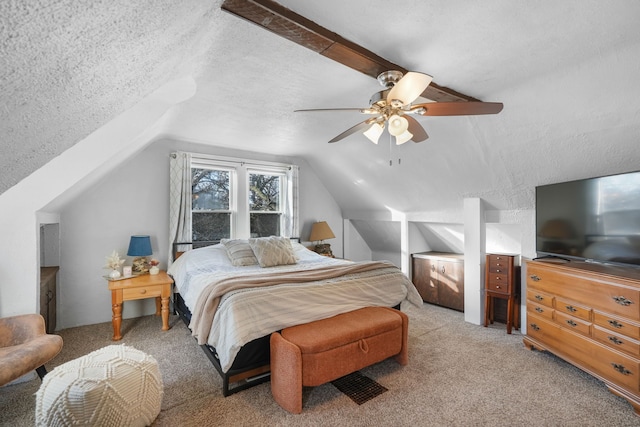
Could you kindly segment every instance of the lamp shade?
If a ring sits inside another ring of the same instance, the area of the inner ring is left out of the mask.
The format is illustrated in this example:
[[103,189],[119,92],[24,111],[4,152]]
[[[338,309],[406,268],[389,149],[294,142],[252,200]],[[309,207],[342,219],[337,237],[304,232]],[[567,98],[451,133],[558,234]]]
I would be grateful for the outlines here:
[[322,222],[317,222],[313,224],[309,240],[312,241],[320,241],[335,238],[335,236],[326,221],[320,221]]
[[146,235],[136,235],[131,237],[130,242],[127,254],[129,256],[136,256],[141,257],[148,256],[152,255],[152,250],[150,240],[150,236]]

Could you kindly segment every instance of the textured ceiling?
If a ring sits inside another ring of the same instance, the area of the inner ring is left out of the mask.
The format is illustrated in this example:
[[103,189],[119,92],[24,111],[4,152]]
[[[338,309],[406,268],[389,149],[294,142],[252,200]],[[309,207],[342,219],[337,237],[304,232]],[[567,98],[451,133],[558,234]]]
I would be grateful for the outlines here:
[[533,208],[533,188],[539,184],[639,169],[640,100],[637,80],[640,70],[640,33],[637,29],[640,2],[625,0],[607,2],[588,0],[522,2],[491,0],[482,2],[406,0],[402,2],[369,0],[306,2],[283,0],[279,3],[377,54],[408,69],[432,74],[435,82],[481,100],[504,102],[504,112],[494,116],[420,118],[430,137],[426,142],[392,147],[384,137],[377,147],[358,134],[332,145],[325,142],[363,119],[358,113],[292,113],[296,108],[365,107],[370,96],[381,89],[375,80],[220,10],[221,1],[192,0],[58,1],[0,1],[1,38],[0,91],[0,192],[3,192],[168,81],[191,74],[197,82],[197,95],[173,110],[166,128],[172,136],[205,144],[306,158],[345,211],[393,209],[404,213],[461,207],[463,197],[480,197],[498,209]]

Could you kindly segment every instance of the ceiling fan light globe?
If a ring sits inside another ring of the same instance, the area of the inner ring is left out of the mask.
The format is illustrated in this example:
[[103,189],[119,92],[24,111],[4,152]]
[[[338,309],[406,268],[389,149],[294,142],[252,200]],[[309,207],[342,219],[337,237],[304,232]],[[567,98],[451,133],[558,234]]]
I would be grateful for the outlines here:
[[378,144],[379,139],[384,129],[384,127],[378,123],[374,123],[369,129],[362,133],[373,143]]
[[410,140],[413,136],[414,135],[407,130],[406,130],[401,134],[396,136],[396,145],[400,145],[405,143]]
[[388,118],[389,130],[390,134],[396,137],[400,135],[408,129],[408,121],[403,117],[395,114]]

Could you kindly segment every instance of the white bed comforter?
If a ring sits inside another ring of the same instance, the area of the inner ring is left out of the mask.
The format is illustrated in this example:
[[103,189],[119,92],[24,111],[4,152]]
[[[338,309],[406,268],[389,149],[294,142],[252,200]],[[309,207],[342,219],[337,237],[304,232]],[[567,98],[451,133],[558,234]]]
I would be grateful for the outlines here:
[[[214,317],[207,343],[216,349],[223,372],[229,370],[240,348],[250,341],[287,327],[333,316],[337,314],[368,306],[394,306],[405,301],[422,307],[422,299],[409,279],[394,266],[385,269],[369,271],[317,282],[284,284],[266,287],[241,289],[227,293],[222,297]],[[266,272],[282,272],[314,269],[327,265],[340,265],[351,262],[321,256],[296,243],[292,243],[298,260],[298,264],[265,268],[259,266],[233,267],[223,246],[216,245],[187,252],[172,264],[168,272],[174,278],[177,288],[189,309],[193,312],[199,295],[210,283],[229,277],[249,275],[260,275]]]

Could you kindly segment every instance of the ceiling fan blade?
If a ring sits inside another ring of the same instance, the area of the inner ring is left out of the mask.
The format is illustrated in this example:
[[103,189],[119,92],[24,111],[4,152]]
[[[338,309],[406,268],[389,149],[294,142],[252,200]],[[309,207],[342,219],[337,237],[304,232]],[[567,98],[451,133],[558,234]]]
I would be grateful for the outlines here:
[[408,122],[408,131],[414,136],[410,139],[417,143],[425,140],[429,137],[427,133],[419,122],[413,118],[407,115],[404,115]]
[[503,104],[494,102],[434,102],[432,103],[418,104],[411,107],[411,111],[424,116],[444,116],[471,115],[496,114],[503,110]]
[[395,100],[400,100],[404,106],[411,103],[422,94],[432,81],[432,76],[423,73],[413,72],[408,72],[392,87],[387,97],[388,102]]
[[380,112],[369,108],[321,108],[319,109],[302,109],[294,110],[294,112],[321,112],[342,111],[356,111],[365,114],[377,114]]
[[371,126],[373,119],[369,119],[357,124],[338,135],[329,141],[329,143],[333,143],[345,138],[355,133],[363,130]]

